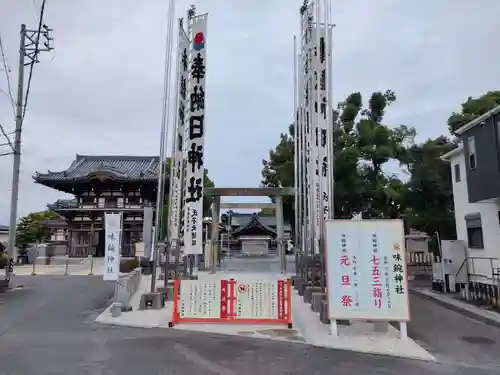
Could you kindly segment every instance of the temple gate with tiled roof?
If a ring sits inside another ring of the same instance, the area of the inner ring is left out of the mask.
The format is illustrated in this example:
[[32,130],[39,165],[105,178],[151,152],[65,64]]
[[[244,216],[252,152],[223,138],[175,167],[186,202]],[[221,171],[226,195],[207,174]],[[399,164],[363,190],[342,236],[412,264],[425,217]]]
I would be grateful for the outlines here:
[[[67,193],[74,195],[74,199],[68,200],[60,200],[48,206],[49,210],[59,213],[66,223],[67,239],[61,239],[60,244],[66,242],[67,252],[70,256],[83,257],[90,255],[104,256],[104,239],[103,218],[105,212],[122,212],[124,216],[124,228],[122,246],[122,255],[131,256],[135,255],[134,243],[141,241],[143,226],[143,207],[149,205],[156,206],[157,172],[160,159],[156,156],[90,156],[76,155],[76,159],[72,163],[68,169],[59,172],[37,173],[33,178],[36,183]],[[63,229],[61,223],[56,228],[51,223],[53,230]]]

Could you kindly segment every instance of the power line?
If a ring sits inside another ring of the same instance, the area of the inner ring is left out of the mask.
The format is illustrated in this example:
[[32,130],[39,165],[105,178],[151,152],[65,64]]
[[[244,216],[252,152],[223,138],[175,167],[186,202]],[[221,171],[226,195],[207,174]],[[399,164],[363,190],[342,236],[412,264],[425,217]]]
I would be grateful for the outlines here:
[[38,26],[35,36],[33,57],[29,65],[30,67],[29,72],[26,90],[25,98],[23,106],[22,120],[24,120],[27,108],[27,103],[30,91],[34,65],[38,62],[38,54],[40,51],[39,47],[40,35],[42,31],[44,11],[45,11],[46,0],[43,0],[40,8],[40,12]]
[[[14,117],[15,117],[15,106],[14,99],[12,93],[10,77],[10,72],[4,50],[1,34],[0,35],[0,53],[5,74],[7,83],[7,92],[0,90],[3,92],[9,97],[11,104]],[[7,141],[11,149],[14,151],[14,147],[10,139],[7,135],[4,128],[0,123],[0,131]]]
[[10,74],[10,69],[8,65],[7,59],[5,55],[2,38],[1,33],[0,36],[0,54],[2,59],[2,63],[4,70],[6,78],[7,84],[7,94],[10,100],[14,117],[15,115],[15,103],[14,98],[12,92]]

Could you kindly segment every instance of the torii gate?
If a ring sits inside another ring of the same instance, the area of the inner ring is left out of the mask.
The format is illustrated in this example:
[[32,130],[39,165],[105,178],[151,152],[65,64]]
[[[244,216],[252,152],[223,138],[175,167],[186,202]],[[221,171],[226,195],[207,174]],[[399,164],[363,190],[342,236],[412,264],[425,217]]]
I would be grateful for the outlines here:
[[[208,187],[204,189],[204,195],[213,198],[212,209],[212,224],[210,240],[210,244],[207,248],[211,254],[207,254],[209,262],[209,267],[212,273],[216,273],[217,260],[220,248],[219,237],[219,227],[218,225],[221,208],[275,208],[277,227],[277,234],[278,254],[280,259],[280,269],[282,274],[287,274],[286,263],[284,237],[283,196],[294,196],[295,192],[294,188],[287,187],[283,188],[264,187],[250,188],[230,188]],[[273,203],[220,203],[221,196],[250,196],[273,197],[276,201]]]

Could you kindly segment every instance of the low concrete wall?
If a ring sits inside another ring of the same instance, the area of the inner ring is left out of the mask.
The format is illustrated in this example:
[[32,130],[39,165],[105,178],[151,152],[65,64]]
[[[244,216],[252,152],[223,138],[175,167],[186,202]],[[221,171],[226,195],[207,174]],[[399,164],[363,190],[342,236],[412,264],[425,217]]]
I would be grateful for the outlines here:
[[132,297],[137,291],[139,287],[141,279],[141,268],[137,268],[128,274],[120,275],[117,281],[115,297],[115,301],[113,302],[120,304],[124,308],[128,308],[130,301]]

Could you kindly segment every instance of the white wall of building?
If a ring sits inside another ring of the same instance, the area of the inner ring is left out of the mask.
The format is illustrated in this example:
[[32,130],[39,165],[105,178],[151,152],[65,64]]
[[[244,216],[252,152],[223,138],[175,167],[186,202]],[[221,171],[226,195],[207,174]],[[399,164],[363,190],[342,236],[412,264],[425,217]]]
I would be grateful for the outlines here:
[[7,244],[8,242],[8,236],[9,236],[8,232],[0,232],[0,243]]
[[[454,150],[449,158],[452,175],[455,213],[457,235],[457,239],[464,241],[467,251],[468,257],[491,257],[500,259],[500,225],[498,215],[500,208],[496,202],[473,203],[469,203],[467,187],[465,157],[463,151],[458,150]],[[480,249],[470,248],[467,246],[468,242],[465,214],[480,213],[481,218],[484,248]],[[469,273],[481,274],[491,277],[491,266],[489,260],[481,259],[469,260]],[[460,170],[460,181],[456,183],[455,168],[458,163]],[[493,264],[494,267],[500,267],[500,261],[496,260]],[[482,277],[473,277],[478,281],[487,281]]]

